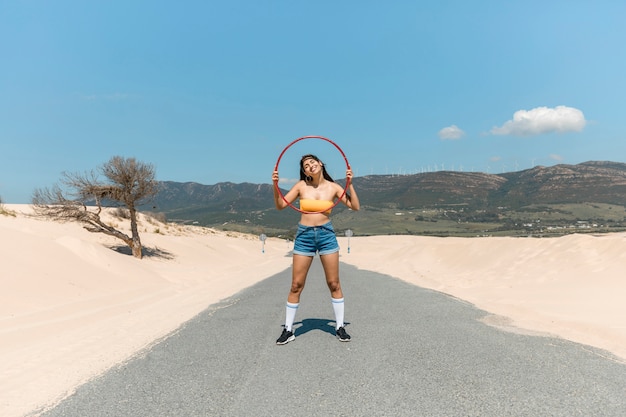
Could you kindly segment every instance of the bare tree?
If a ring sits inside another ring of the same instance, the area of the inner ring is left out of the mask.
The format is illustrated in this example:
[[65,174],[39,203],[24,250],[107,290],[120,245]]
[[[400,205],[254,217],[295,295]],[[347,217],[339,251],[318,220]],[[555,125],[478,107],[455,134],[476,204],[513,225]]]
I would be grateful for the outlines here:
[[[106,177],[106,181],[101,181],[97,173],[92,171],[85,174],[74,174],[64,173],[60,183],[65,185],[67,196],[58,184],[51,188],[35,190],[32,201],[37,214],[59,221],[75,221],[83,223],[85,229],[91,232],[104,233],[120,239],[126,243],[132,251],[133,257],[142,258],[142,247],[138,231],[137,220],[137,207],[146,202],[158,192],[158,184],[155,178],[155,171],[153,165],[140,162],[133,158],[126,158],[115,156],[98,168],[98,172]],[[100,216],[104,204],[113,202],[124,205],[128,209],[131,229],[131,237],[124,233],[104,223]],[[95,203],[95,209],[89,209],[87,203]]]

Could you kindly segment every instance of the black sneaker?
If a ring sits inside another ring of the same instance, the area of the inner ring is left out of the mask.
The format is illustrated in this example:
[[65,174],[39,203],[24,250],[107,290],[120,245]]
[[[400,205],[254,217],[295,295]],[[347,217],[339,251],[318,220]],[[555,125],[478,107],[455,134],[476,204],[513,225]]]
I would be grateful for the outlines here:
[[282,345],[286,344],[291,341],[295,340],[295,337],[292,331],[288,331],[285,327],[280,337],[276,340],[276,344],[278,345]]
[[343,342],[349,342],[351,338],[346,332],[344,327],[341,327],[336,330],[336,335],[339,340]]

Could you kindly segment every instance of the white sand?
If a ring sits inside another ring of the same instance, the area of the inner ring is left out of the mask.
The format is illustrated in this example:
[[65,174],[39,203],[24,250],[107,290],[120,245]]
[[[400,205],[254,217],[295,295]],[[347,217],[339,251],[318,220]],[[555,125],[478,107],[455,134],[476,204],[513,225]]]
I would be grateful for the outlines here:
[[[0,252],[2,261],[0,311],[0,415],[7,417],[23,416],[55,403],[82,383],[114,366],[172,331],[210,305],[291,266],[290,246],[282,239],[268,239],[263,247],[257,236],[224,233],[203,228],[166,225],[142,217],[139,230],[145,248],[160,250],[163,256],[146,256],[142,261],[110,249],[123,243],[114,238],[85,231],[80,225],[72,223],[61,224],[29,217],[30,207],[26,205],[4,205],[17,216],[0,215]],[[546,333],[610,351],[620,359],[626,359],[626,239],[624,234],[597,236],[577,235],[548,239],[482,238],[476,239],[397,236],[355,237],[350,238],[351,253],[347,253],[347,238],[340,238],[342,261],[362,269],[380,272],[466,300],[491,313],[484,321],[513,330]],[[111,218],[109,222],[127,231],[127,221]]]

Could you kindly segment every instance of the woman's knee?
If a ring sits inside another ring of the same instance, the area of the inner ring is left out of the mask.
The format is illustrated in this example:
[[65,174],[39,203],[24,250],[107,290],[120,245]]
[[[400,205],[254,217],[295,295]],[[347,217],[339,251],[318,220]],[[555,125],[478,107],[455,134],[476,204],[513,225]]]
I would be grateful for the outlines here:
[[304,283],[302,282],[292,282],[291,289],[290,287],[290,292],[294,294],[300,294],[302,291],[304,287]]
[[341,287],[339,279],[338,278],[335,280],[331,280],[327,281],[327,283],[328,287],[331,292],[337,291],[341,289]]

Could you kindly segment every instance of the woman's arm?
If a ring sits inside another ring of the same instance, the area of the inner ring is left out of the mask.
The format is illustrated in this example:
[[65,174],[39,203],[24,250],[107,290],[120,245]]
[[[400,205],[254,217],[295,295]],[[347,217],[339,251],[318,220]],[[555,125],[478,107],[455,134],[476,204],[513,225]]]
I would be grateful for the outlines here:
[[351,169],[348,169],[346,173],[346,180],[350,181],[348,189],[345,194],[343,199],[343,203],[352,210],[357,211],[360,209],[360,204],[358,196],[353,185],[352,180],[353,174]]
[[299,188],[301,181],[300,181],[293,186],[290,191],[285,194],[283,199],[280,195],[278,189],[278,179],[279,181],[278,171],[274,171],[272,175],[274,199],[276,208],[280,211],[288,206],[287,200],[289,203],[293,203],[299,194]]

